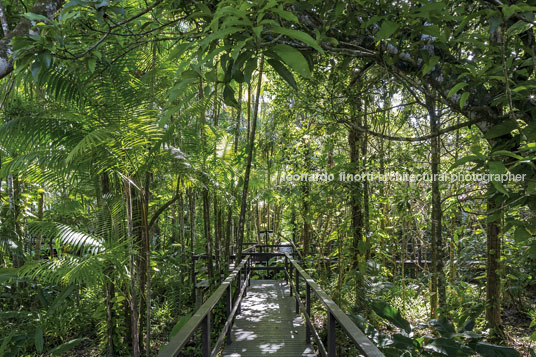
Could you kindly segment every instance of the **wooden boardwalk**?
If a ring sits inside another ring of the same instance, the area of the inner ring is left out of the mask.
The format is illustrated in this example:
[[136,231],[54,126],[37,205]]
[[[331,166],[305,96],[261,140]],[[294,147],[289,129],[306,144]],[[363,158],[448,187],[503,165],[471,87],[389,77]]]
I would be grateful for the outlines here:
[[224,348],[222,356],[235,357],[284,356],[292,357],[303,356],[312,357],[316,355],[311,345],[305,344],[305,325],[303,317],[295,313],[295,298],[291,297],[289,287],[284,281],[268,280],[251,280],[251,285],[247,291],[247,296],[242,300],[241,313],[237,315],[231,331],[232,337],[232,343]]

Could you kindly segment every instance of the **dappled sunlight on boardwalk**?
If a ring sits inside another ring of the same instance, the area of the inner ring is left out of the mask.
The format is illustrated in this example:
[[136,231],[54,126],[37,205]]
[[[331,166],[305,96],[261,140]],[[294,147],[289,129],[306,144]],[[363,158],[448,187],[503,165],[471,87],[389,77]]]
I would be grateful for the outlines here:
[[290,295],[288,286],[283,281],[263,280],[252,280],[246,296],[242,303],[242,313],[237,316],[232,329],[232,343],[224,348],[222,355],[230,357],[257,356],[317,356],[311,346],[305,344],[305,327],[303,318],[295,313],[295,300]]

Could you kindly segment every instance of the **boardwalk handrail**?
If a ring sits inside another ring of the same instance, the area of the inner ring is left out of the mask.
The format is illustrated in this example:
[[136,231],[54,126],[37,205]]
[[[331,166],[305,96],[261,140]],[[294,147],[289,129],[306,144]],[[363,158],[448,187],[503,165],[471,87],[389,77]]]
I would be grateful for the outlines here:
[[[171,339],[169,343],[161,349],[158,355],[160,357],[177,356],[200,325],[203,329],[202,336],[202,352],[203,356],[216,356],[226,336],[230,337],[230,327],[235,314],[240,308],[240,304],[243,297],[251,275],[251,271],[249,265],[251,256],[247,255],[236,268],[186,323]],[[214,307],[220,300],[226,291],[227,293],[227,309],[228,317],[223,330],[212,351],[211,352],[210,333],[210,318],[211,312]],[[232,303],[232,283],[238,275],[238,281],[237,290],[239,291],[234,306]],[[245,267],[246,269],[243,285],[240,283],[241,279],[241,272]]]
[[[295,274],[295,282],[292,282],[292,269],[286,268],[286,273],[291,289],[294,293],[296,300],[296,314],[301,310],[306,320],[306,339],[309,344],[311,333],[316,342],[320,352],[323,356],[332,357],[336,357],[336,340],[335,321],[344,330],[350,339],[366,357],[384,357],[383,353],[378,349],[356,325],[340,308],[320,287],[289,254],[285,254],[287,259],[291,263],[294,268]],[[328,313],[328,330],[327,349],[323,344],[310,318],[310,309],[311,305],[310,296],[310,290],[312,290],[325,307]],[[299,279],[300,275],[305,281],[306,285],[306,305],[304,305],[299,296]]]

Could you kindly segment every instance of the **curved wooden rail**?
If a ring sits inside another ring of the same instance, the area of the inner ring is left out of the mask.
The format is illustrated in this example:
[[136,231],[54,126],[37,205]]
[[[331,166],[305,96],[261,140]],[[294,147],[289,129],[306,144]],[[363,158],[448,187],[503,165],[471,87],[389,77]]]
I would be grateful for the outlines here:
[[[250,265],[250,257],[248,254],[238,266],[186,323],[164,348],[161,349],[158,355],[160,357],[178,356],[180,352],[185,346],[195,331],[201,326],[202,330],[202,352],[203,356],[217,356],[220,348],[226,336],[230,337],[228,333],[234,316],[240,309],[240,303],[243,297],[251,275]],[[223,330],[212,351],[211,352],[210,329],[210,317],[212,309],[227,291],[227,307],[228,317]],[[238,277],[238,287],[239,293],[233,306],[232,301],[232,282]],[[244,269],[245,274],[243,283],[241,285],[241,274]]]
[[[289,283],[296,299],[296,314],[301,310],[306,320],[306,338],[308,343],[312,335],[320,352],[323,356],[332,357],[336,357],[336,343],[335,339],[336,335],[336,322],[346,333],[346,334],[364,355],[368,357],[384,357],[383,353],[377,348],[355,324],[339,307],[302,268],[290,255],[286,253],[286,260],[290,261],[294,269],[295,282],[292,282],[292,270],[286,269]],[[328,330],[327,349],[322,342],[310,318],[310,310],[311,306],[310,291],[312,290],[325,307],[328,313]],[[299,276],[305,280],[306,288],[306,301],[304,305],[299,296]]]

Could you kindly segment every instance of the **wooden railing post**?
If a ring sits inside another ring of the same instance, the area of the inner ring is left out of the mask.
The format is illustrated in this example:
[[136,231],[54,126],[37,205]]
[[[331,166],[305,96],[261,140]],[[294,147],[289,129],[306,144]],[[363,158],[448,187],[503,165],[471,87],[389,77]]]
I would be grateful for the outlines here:
[[[239,271],[237,275],[237,299],[239,299],[240,301],[241,295],[240,297],[241,285],[241,271]],[[237,312],[237,314],[240,314],[241,312],[241,301],[238,305]]]
[[[249,270],[248,274],[249,273],[252,271],[252,264],[251,257],[248,261]],[[248,278],[248,286],[252,285],[251,284],[251,280],[252,279]],[[248,275],[249,277],[249,274]]]
[[[250,269],[249,265],[249,261],[245,264],[244,271],[244,283],[247,285],[245,286],[249,286],[249,281],[245,281],[248,279],[249,273],[249,269]],[[246,297],[247,295],[247,287],[244,291],[244,293],[243,297]]]
[[[232,305],[232,283],[230,283],[227,289],[227,318],[229,319],[230,315],[231,317]],[[231,330],[229,327],[229,329],[226,336],[226,343],[229,344],[231,343]]]
[[[288,267],[288,259],[286,255],[284,261],[285,261],[284,265],[285,263],[285,281],[287,285],[289,284]],[[291,293],[292,295],[292,292]]]
[[[289,285],[292,280],[293,278],[293,271],[294,267],[292,266],[291,265],[289,270],[288,268],[289,278]],[[293,295],[293,291],[291,287],[290,292],[290,296],[292,297]]]
[[328,357],[336,357],[336,320],[334,316],[331,312],[328,311],[328,327],[327,325],[328,330],[327,347]]
[[296,297],[296,314],[300,313],[299,312],[299,302],[298,302],[300,297],[299,294],[299,273],[297,269],[295,271],[295,278],[296,294],[295,299]]
[[[309,285],[306,280],[306,310],[307,316],[311,317],[311,310],[310,285]],[[306,342],[308,345],[311,341],[311,332],[310,325],[309,325],[306,320],[305,326],[306,324]]]
[[202,356],[204,357],[208,357],[210,356],[211,348],[211,343],[210,338],[211,340],[210,331],[210,317],[211,313],[209,312],[205,317],[202,322]]

